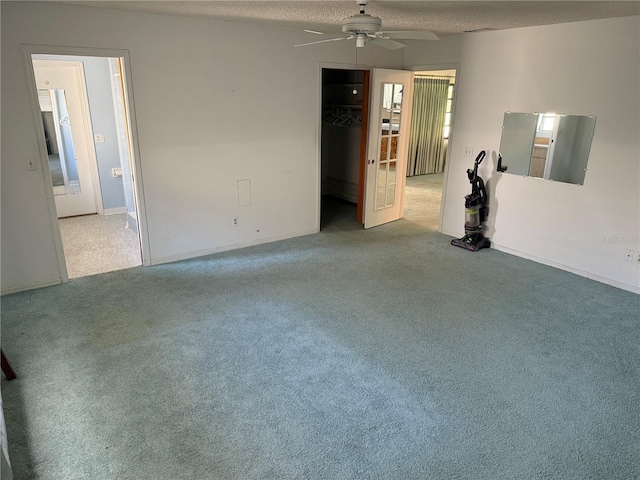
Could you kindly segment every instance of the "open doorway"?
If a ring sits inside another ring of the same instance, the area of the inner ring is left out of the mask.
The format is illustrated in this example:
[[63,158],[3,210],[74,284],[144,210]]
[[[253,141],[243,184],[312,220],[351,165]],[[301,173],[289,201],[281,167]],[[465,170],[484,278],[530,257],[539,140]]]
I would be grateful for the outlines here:
[[95,57],[89,56],[32,54],[31,58],[36,85],[43,134],[46,146],[47,161],[43,163],[49,171],[68,276],[74,278],[142,265],[135,185],[133,181],[132,153],[121,58]]
[[412,115],[404,201],[404,218],[430,230],[439,230],[442,195],[446,163],[448,155],[450,134],[452,130],[456,69],[420,71],[414,72],[414,86]]
[[345,227],[362,228],[364,200],[364,181],[368,126],[369,81],[370,75],[369,70],[355,70],[331,68],[322,68],[321,171],[321,190],[322,194],[321,215],[321,229],[339,224]]

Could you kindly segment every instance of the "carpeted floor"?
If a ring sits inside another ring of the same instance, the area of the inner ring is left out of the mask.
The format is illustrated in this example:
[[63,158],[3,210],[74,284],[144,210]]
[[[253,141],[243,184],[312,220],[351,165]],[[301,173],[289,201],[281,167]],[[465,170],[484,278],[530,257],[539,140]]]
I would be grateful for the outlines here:
[[432,174],[407,177],[406,181],[404,203],[404,218],[409,221],[414,223],[423,228],[436,231],[438,230],[444,173]]
[[74,280],[68,284],[2,297],[2,346],[20,378],[1,382],[11,457],[17,479],[383,479],[632,479],[640,477],[640,296],[489,249],[474,254],[448,245],[451,239],[406,219],[366,231],[354,221],[353,207],[328,203],[320,234],[154,267],[139,267]]
[[89,215],[59,219],[61,234],[69,278],[75,278],[129,268],[141,265],[141,256],[138,236],[126,226],[126,213],[109,215]]

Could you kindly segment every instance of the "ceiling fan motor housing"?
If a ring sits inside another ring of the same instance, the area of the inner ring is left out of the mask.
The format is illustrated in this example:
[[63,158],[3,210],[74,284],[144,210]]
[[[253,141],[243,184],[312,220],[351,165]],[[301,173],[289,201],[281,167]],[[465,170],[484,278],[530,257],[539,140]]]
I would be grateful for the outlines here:
[[353,16],[345,18],[342,23],[342,32],[348,34],[353,34],[355,35],[359,34],[374,35],[382,29],[382,19],[366,14],[358,14]]

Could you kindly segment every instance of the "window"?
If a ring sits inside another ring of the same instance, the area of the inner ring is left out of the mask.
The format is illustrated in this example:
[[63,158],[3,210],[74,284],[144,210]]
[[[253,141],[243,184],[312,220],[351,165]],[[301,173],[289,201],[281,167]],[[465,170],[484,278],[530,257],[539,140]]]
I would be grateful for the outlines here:
[[445,121],[443,133],[444,138],[447,139],[449,138],[451,121],[451,116],[453,95],[454,85],[455,84],[451,83],[448,88],[447,97],[446,110],[445,117]]
[[554,127],[554,123],[556,115],[552,113],[545,114],[540,114],[537,127],[537,131],[542,132],[552,132]]

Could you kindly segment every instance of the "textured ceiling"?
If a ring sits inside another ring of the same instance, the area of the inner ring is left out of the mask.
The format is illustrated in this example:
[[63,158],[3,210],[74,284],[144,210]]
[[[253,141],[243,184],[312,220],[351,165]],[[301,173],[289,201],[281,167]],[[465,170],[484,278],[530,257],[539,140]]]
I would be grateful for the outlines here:
[[[635,15],[640,15],[640,1],[427,1],[374,0],[367,5],[366,12],[383,19],[383,30],[430,30],[440,35],[452,34],[485,28],[494,29],[504,29]],[[340,33],[340,23],[343,18],[357,13],[356,0],[340,0],[260,1],[246,0],[224,1],[158,1],[152,0],[102,1],[76,1],[62,2],[101,8],[122,9],[166,14],[208,17],[234,21],[268,23],[289,26],[294,28],[319,30],[326,33]]]

